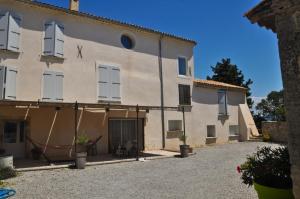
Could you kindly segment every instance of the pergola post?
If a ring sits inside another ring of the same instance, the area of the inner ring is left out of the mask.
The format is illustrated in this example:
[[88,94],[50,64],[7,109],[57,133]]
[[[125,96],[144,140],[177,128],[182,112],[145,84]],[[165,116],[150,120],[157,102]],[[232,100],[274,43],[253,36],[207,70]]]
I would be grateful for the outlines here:
[[137,105],[136,108],[136,135],[137,141],[136,156],[136,161],[139,161],[139,127],[138,129],[139,125],[138,126],[139,118],[139,105]]
[[182,107],[183,121],[183,131],[184,135],[183,133],[184,139],[184,145],[186,145],[186,134],[185,121],[185,109],[183,105]]
[[78,113],[78,104],[76,100],[74,108],[74,131],[75,141],[74,146],[75,144],[75,155],[77,152],[77,145],[78,129],[77,130],[78,123],[77,119]]

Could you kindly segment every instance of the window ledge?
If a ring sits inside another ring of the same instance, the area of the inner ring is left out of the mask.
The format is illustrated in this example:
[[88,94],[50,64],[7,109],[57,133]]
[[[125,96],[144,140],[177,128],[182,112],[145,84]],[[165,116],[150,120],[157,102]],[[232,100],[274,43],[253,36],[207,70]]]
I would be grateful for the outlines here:
[[217,139],[217,137],[206,137],[206,139]]
[[13,54],[20,54],[21,52],[20,51],[16,51],[7,49],[0,49],[0,51]]
[[177,130],[175,131],[166,131],[169,133],[183,133],[183,130]]
[[52,55],[43,55],[45,54],[41,55],[41,58],[46,59],[54,59],[62,61],[66,60],[66,58],[64,57],[60,57]]
[[183,75],[179,75],[176,77],[184,79],[191,79],[192,77],[193,76]]
[[239,135],[229,135],[229,137],[233,137],[233,138],[241,136]]

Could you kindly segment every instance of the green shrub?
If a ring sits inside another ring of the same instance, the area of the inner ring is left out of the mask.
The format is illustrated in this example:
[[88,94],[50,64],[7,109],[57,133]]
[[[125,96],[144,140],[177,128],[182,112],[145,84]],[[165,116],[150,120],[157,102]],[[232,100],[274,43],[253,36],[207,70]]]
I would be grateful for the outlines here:
[[9,168],[0,169],[0,180],[4,180],[10,178],[16,177],[17,175],[17,171],[12,168],[8,167]]
[[241,178],[244,184],[251,186],[255,182],[261,185],[275,188],[284,189],[292,189],[292,180],[290,176],[291,172],[291,165],[290,165],[288,149],[287,147],[279,147],[277,148],[265,147],[262,148],[258,148],[258,151],[252,155],[247,157],[247,161],[242,165],[237,167],[238,172],[242,174]]
[[86,134],[82,134],[82,135],[77,136],[77,144],[80,145],[86,145],[88,143],[89,139],[87,135]]

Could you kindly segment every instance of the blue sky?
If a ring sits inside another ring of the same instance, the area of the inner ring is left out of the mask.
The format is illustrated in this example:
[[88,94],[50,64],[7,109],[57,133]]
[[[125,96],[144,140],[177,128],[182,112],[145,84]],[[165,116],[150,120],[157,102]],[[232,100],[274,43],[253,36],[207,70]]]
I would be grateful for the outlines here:
[[[257,4],[261,0],[150,0],[103,0],[99,1],[91,0],[81,0],[80,11],[86,12],[119,20],[132,23],[189,38],[196,40],[198,44],[195,50],[195,65],[197,78],[204,78],[211,73],[210,66],[214,65],[223,58],[231,58],[233,63],[237,64],[244,74],[246,78],[251,78],[254,82],[252,89],[253,96],[260,97],[266,96],[271,90],[280,90],[282,87],[276,35],[270,31],[251,24],[243,15],[247,11]],[[69,0],[40,0],[40,1],[65,7],[68,7]]]

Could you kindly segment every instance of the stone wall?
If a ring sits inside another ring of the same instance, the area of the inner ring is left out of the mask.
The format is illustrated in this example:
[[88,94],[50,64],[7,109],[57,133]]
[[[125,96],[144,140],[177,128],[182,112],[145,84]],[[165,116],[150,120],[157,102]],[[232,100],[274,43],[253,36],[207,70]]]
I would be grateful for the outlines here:
[[262,129],[263,133],[267,133],[270,135],[271,141],[275,142],[286,143],[288,142],[288,127],[287,122],[265,121],[267,122],[262,122]]

